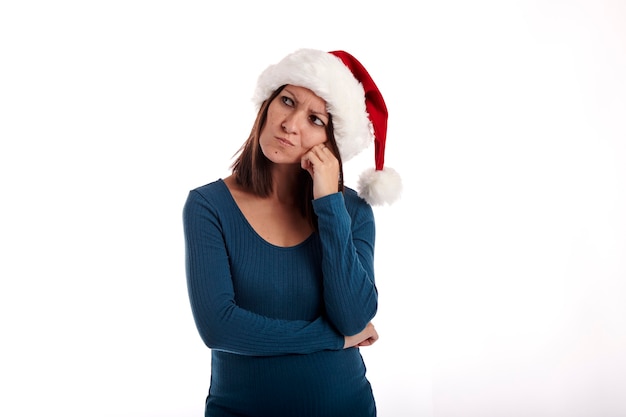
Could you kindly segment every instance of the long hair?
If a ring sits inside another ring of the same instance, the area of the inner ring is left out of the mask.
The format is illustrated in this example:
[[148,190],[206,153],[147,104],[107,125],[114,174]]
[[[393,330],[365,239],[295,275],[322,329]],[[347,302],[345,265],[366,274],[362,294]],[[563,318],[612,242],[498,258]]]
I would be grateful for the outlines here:
[[[272,101],[278,96],[285,86],[284,84],[271,94],[269,98],[262,103],[248,138],[239,150],[236,158],[231,166],[232,171],[238,184],[259,197],[268,197],[273,187],[270,167],[272,162],[268,160],[262,152],[259,141],[261,132],[265,125],[269,106]],[[310,174],[303,169],[298,173],[296,202],[302,214],[316,230],[317,228],[317,220],[312,207],[313,193],[313,181]],[[338,147],[334,135],[334,130],[332,122],[332,115],[329,114],[329,120],[326,126],[326,132],[328,140],[327,146],[339,161],[339,169],[338,188],[340,192],[344,192],[343,173],[343,166]]]

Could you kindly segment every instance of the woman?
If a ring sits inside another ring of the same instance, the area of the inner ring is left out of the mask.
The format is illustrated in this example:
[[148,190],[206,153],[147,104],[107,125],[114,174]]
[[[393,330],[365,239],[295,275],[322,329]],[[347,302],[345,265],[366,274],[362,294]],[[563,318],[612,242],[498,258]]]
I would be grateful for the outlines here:
[[[377,292],[374,279],[374,220],[371,204],[391,203],[400,193],[399,175],[383,165],[387,113],[384,101],[365,69],[350,54],[303,49],[293,53],[260,74],[254,99],[260,110],[250,135],[233,164],[231,175],[191,191],[184,207],[187,282],[194,319],[203,341],[212,350],[210,390],[206,402],[205,416],[300,416],[376,416],[376,406],[359,348],[373,344],[379,337],[371,322],[377,311]],[[374,139],[377,167],[361,177],[359,193],[343,185],[343,162],[368,146]]]

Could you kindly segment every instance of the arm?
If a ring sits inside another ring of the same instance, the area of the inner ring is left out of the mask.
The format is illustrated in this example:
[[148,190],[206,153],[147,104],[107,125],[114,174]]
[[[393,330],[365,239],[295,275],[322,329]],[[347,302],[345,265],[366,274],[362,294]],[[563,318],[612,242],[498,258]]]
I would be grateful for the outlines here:
[[245,355],[267,356],[294,353],[309,353],[322,350],[343,348],[345,340],[325,318],[321,317],[313,321],[271,319],[237,307],[231,277],[227,250],[222,232],[219,218],[213,206],[197,192],[192,191],[189,195],[183,211],[186,257],[187,284],[193,316],[200,335],[207,346],[213,349]]
[[318,218],[318,224],[323,253],[324,297],[327,314],[331,321],[341,333],[348,336],[357,334],[364,329],[375,315],[377,310],[377,291],[374,278],[374,254],[375,228],[373,212],[369,205],[355,196],[346,196],[354,199],[355,204],[349,213],[342,193],[334,193],[312,201]]

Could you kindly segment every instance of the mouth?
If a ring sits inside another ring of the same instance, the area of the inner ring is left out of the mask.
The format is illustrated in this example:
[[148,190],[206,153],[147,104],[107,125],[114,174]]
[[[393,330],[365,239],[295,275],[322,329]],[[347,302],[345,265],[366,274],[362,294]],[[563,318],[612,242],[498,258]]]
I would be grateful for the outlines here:
[[292,142],[285,138],[279,137],[275,137],[277,141],[283,145],[288,146],[294,146],[294,144]]

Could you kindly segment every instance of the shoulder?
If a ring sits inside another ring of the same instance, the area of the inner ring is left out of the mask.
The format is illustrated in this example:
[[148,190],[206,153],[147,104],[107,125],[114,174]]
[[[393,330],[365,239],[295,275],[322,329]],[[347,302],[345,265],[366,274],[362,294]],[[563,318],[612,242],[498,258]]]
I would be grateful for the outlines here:
[[185,213],[198,211],[199,210],[203,211],[208,210],[215,212],[221,211],[221,209],[228,206],[229,200],[230,198],[228,190],[222,179],[219,179],[202,186],[200,186],[189,191],[184,208]]
[[193,193],[197,193],[203,195],[209,196],[217,193],[221,193],[226,187],[224,181],[220,178],[209,183],[195,188],[190,191]]
[[214,201],[217,202],[224,201],[224,196],[229,192],[223,180],[219,179],[209,183],[190,190],[189,194],[188,199],[195,199],[200,198],[210,202]]
[[373,219],[373,210],[371,206],[362,198],[358,195],[357,191],[349,187],[344,187],[344,197],[346,208],[352,218],[369,218]]
[[358,195],[357,191],[349,187],[344,187],[344,199],[347,207],[353,207],[354,209],[370,211],[372,210],[371,206],[362,198]]

